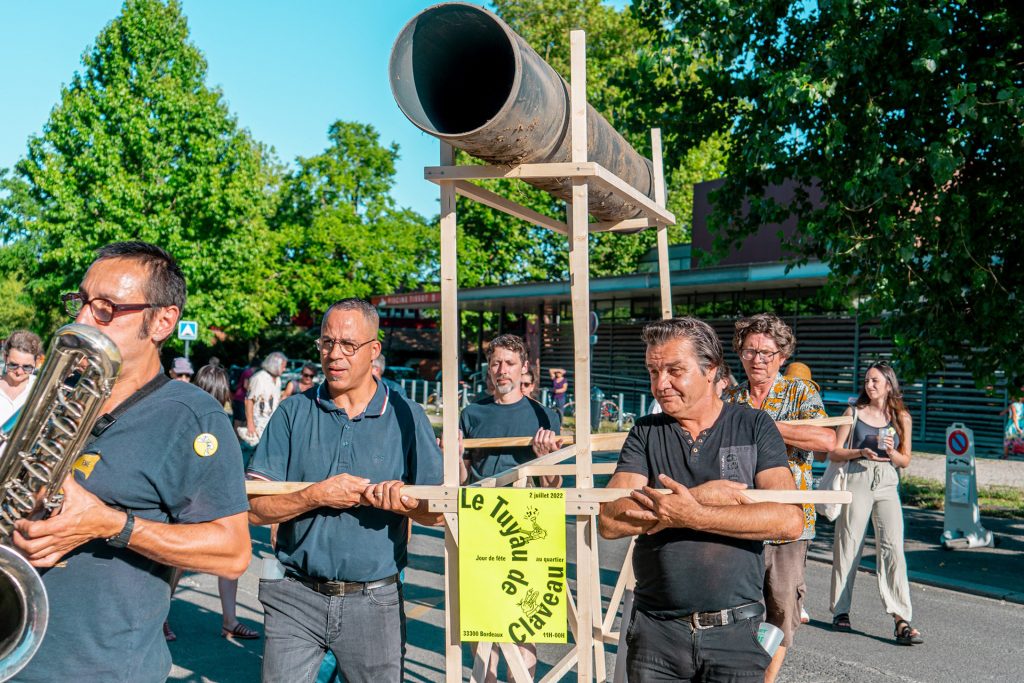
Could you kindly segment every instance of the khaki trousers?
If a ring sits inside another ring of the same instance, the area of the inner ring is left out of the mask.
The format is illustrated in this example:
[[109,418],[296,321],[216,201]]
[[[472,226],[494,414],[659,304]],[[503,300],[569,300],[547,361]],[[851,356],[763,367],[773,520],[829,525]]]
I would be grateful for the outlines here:
[[886,613],[908,620],[913,619],[906,560],[903,547],[904,529],[902,510],[897,488],[899,475],[891,464],[860,459],[848,463],[847,470],[847,490],[852,493],[852,503],[843,506],[835,526],[830,602],[832,614],[850,613],[854,583],[863,549],[869,518],[875,526],[878,588]]

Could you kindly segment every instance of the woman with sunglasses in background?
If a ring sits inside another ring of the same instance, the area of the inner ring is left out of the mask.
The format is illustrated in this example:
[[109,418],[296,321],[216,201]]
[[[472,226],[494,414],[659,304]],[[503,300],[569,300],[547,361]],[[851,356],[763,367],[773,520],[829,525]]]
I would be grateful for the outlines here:
[[828,457],[835,461],[846,461],[846,489],[853,494],[852,504],[843,505],[835,526],[831,588],[831,606],[834,630],[848,632],[852,630],[849,614],[854,583],[862,552],[869,518],[875,529],[879,592],[886,611],[894,619],[894,636],[899,645],[910,645],[924,642],[920,632],[911,625],[912,610],[904,546],[904,525],[898,489],[899,477],[896,468],[906,467],[910,464],[912,420],[905,406],[897,377],[888,362],[871,364],[865,375],[864,386],[854,406],[844,413],[854,417],[853,425],[839,426],[836,442],[845,445],[830,452]]
[[36,334],[26,330],[16,330],[10,334],[3,346],[5,368],[0,380],[0,426],[4,425],[24,404],[35,381],[34,373],[42,353],[42,341]]
[[312,363],[307,363],[302,366],[299,378],[290,380],[282,392],[281,397],[281,401],[293,395],[299,394],[311,388],[316,384],[315,380],[317,373],[316,367]]

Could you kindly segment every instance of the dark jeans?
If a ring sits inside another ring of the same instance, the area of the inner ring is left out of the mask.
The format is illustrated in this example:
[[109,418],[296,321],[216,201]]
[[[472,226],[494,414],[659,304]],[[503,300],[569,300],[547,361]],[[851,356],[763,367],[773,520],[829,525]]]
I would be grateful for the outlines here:
[[265,612],[265,645],[262,673],[263,683],[314,683],[326,652],[330,650],[337,660],[339,672],[347,683],[388,681],[398,683],[403,680],[406,630],[401,584],[395,583],[370,590],[333,597],[322,595],[293,579],[260,579],[259,597]]
[[628,648],[627,666],[628,680],[632,683],[646,683],[650,681],[689,681],[705,683],[726,683],[736,681],[763,681],[765,670],[772,659],[757,641],[757,632],[762,618],[752,618],[723,626],[694,630],[689,623],[680,619],[657,619],[635,608],[626,636]]

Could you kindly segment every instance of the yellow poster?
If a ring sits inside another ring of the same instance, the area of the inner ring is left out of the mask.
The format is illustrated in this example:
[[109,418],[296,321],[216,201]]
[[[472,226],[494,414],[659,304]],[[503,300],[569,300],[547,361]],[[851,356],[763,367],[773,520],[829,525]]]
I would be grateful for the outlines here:
[[567,643],[565,512],[564,492],[556,489],[505,489],[461,488],[459,492],[459,571],[461,640],[470,641]]

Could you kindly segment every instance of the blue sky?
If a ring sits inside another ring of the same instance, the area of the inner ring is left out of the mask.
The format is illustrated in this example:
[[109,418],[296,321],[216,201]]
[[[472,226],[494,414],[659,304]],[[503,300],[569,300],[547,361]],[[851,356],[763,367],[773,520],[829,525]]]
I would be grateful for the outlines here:
[[[337,118],[375,125],[384,143],[398,142],[401,156],[393,195],[398,203],[432,217],[437,211],[437,187],[423,179],[422,166],[437,163],[438,142],[412,126],[394,103],[386,74],[391,45],[403,25],[422,9],[435,3],[423,0],[245,0],[181,0],[193,41],[208,59],[207,84],[220,87],[230,110],[255,138],[273,147],[281,160],[290,163],[297,156],[311,156],[325,149],[327,127]],[[0,168],[9,168],[25,154],[28,135],[40,133],[52,107],[58,102],[60,89],[81,66],[81,57],[103,27],[119,14],[122,0],[13,0],[0,3],[0,76]]]

